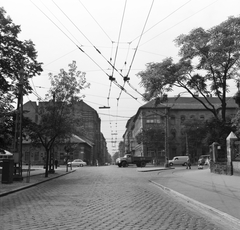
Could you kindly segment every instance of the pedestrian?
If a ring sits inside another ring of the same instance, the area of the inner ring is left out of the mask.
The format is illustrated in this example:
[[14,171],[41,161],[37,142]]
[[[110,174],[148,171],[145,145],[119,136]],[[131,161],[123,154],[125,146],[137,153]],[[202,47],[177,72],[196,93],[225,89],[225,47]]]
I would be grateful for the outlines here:
[[54,162],[55,164],[55,169],[57,169],[58,165],[58,160],[56,158]]
[[191,163],[189,157],[187,160],[187,165],[186,169],[191,169]]

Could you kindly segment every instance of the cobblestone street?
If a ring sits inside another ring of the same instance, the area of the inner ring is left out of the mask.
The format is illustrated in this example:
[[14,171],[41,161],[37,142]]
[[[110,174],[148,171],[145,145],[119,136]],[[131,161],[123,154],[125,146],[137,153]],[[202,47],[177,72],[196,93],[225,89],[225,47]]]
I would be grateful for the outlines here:
[[196,210],[188,208],[177,202],[158,188],[149,182],[149,174],[137,172],[136,168],[119,168],[116,166],[107,166],[105,167],[87,167],[79,168],[74,172],[28,189],[0,198],[1,230],[52,229],[50,230],[63,229],[115,230],[121,229],[128,230],[138,229],[151,230],[157,229],[170,230],[194,230],[225,229],[227,228],[210,217],[205,216]]

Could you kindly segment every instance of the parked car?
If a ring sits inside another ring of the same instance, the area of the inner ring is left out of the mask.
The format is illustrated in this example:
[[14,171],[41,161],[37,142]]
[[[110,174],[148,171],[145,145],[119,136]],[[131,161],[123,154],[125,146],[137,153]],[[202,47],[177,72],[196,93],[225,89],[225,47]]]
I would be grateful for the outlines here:
[[71,162],[68,162],[68,166],[73,166],[71,167],[77,166],[78,167],[82,167],[87,165],[87,163],[80,159],[76,159]]
[[170,166],[177,165],[181,165],[186,166],[189,158],[188,156],[175,156],[173,159],[168,161],[169,165]]

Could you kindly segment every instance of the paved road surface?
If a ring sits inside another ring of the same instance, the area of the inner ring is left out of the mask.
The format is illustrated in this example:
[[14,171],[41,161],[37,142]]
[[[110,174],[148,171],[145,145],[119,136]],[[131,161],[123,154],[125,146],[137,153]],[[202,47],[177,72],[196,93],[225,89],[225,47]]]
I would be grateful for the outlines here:
[[[107,166],[105,167],[88,167],[78,168],[75,172],[21,191],[0,198],[1,210],[1,224],[0,229],[7,230],[48,229],[52,230],[61,229],[118,230],[122,229],[127,230],[157,230],[161,229],[168,230],[188,230],[231,229],[231,226],[213,216],[205,215],[197,210],[177,202],[177,201],[149,182],[149,174],[145,173],[139,173],[135,167],[123,168],[119,168],[115,166]],[[152,173],[151,179],[156,179]]]

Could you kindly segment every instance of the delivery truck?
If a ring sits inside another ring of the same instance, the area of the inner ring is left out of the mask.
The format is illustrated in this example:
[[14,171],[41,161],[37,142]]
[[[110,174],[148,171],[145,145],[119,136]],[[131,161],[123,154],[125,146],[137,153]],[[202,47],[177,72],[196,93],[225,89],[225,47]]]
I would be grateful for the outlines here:
[[120,167],[128,167],[129,164],[136,164],[137,167],[145,167],[147,163],[153,162],[152,161],[152,157],[138,156],[132,156],[131,154],[128,154],[124,155],[124,157],[117,158],[116,161],[116,165],[118,165]]

